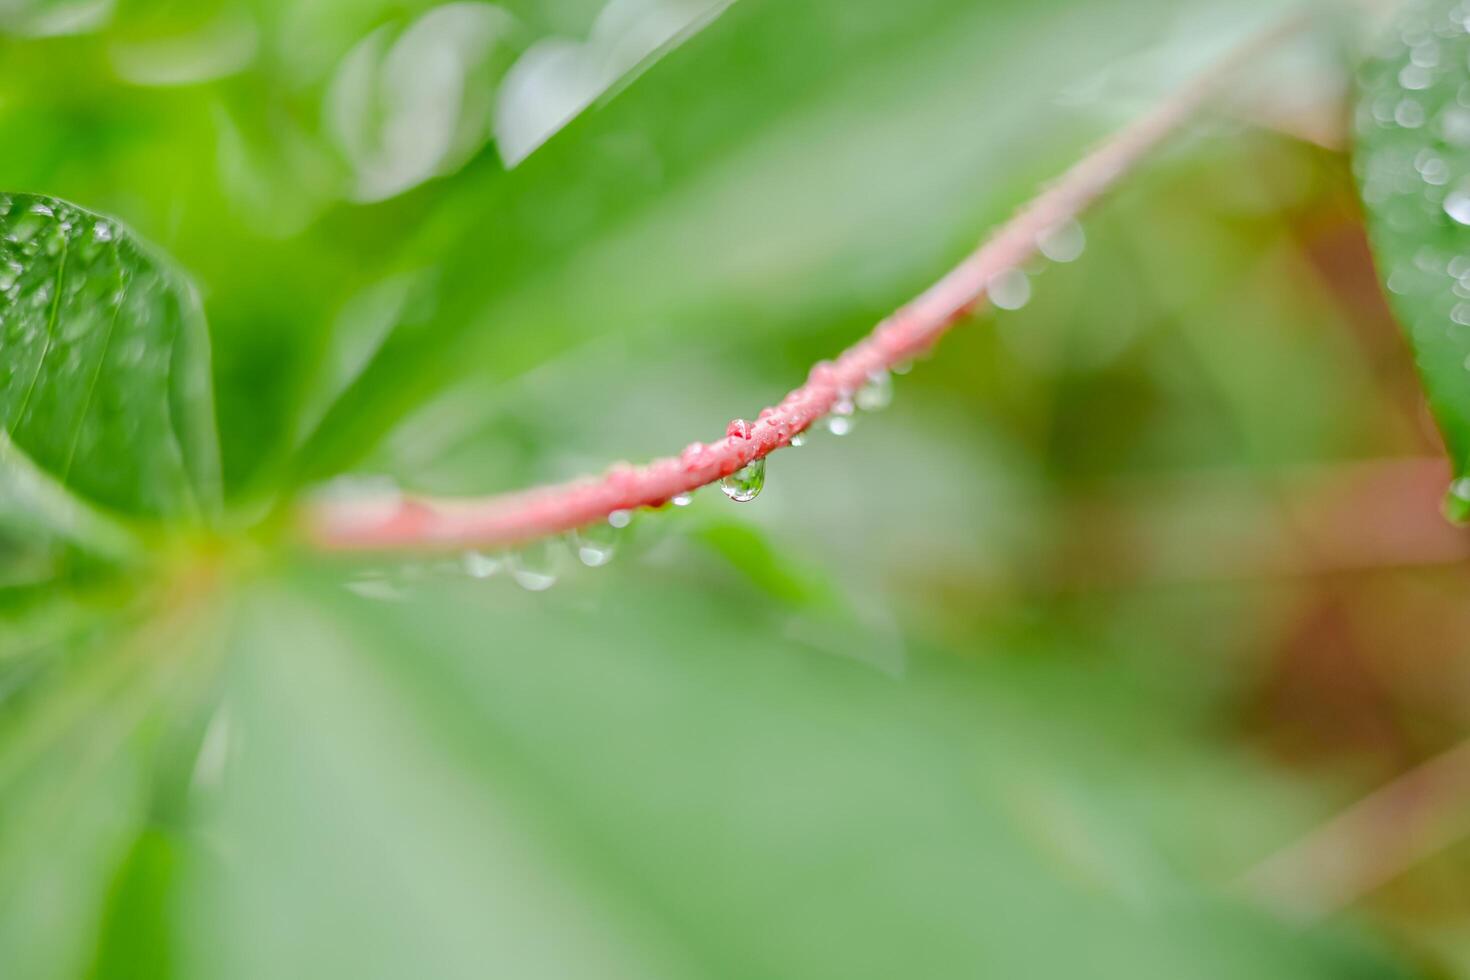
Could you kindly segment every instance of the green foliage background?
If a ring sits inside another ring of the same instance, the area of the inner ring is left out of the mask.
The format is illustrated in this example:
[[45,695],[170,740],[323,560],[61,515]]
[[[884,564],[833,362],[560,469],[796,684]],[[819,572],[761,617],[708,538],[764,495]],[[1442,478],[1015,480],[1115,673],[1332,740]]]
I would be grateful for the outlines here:
[[[132,506],[96,480],[170,478],[148,456],[171,437],[150,428],[76,472],[51,465],[45,448],[63,432],[14,430],[0,501],[0,977],[1396,977],[1470,970],[1458,848],[1326,922],[1302,925],[1238,883],[1253,866],[1464,731],[1462,566],[1436,554],[1316,565],[1286,494],[1308,477],[1331,499],[1355,463],[1433,453],[1404,356],[1375,295],[1343,155],[1241,121],[1204,121],[1088,220],[1085,257],[1038,273],[1031,305],[966,326],[899,385],[896,405],[847,436],[774,456],[762,498],[738,510],[707,491],[686,511],[641,515],[610,569],[577,571],[544,596],[415,562],[325,560],[292,543],[285,519],[303,487],[348,473],[436,493],[488,493],[672,451],[777,398],[935,276],[1091,143],[1279,12],[1269,3],[740,0],[612,90],[512,169],[476,106],[532,44],[593,36],[600,2],[505,0],[489,53],[449,87],[473,146],[384,200],[362,200],[361,165],[334,135],[333,85],[350,54],[404,38],[433,5],[369,0],[26,3],[0,1],[0,188],[62,198],[119,219],[169,259],[132,256],[140,275],[190,277],[208,322],[223,510]],[[1346,71],[1325,28],[1258,77],[1279,108]],[[396,118],[388,98],[359,122],[381,137]],[[141,401],[163,395],[119,364]],[[622,3],[634,18],[670,7]]]

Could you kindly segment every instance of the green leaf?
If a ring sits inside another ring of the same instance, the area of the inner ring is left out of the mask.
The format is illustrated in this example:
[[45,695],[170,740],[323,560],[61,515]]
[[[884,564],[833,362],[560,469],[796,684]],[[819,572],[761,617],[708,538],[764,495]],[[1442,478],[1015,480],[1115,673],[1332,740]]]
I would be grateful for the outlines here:
[[[51,198],[17,194],[0,197],[0,431],[6,434],[7,455],[22,454],[55,485],[88,502],[128,515],[196,521],[214,515],[219,505],[218,453],[214,428],[208,338],[197,299],[184,279],[116,222]],[[17,460],[5,469],[11,475],[26,464]]]
[[[338,570],[313,568],[255,588],[242,608],[223,702],[230,722],[224,773],[233,790],[205,809],[195,842],[222,841],[227,862],[195,843],[181,858],[187,885],[177,897],[186,976],[441,977],[756,977],[1014,976],[1331,978],[1400,976],[1378,953],[1328,933],[1303,937],[1187,884],[1130,814],[1128,792],[1156,802],[1179,790],[1179,778],[1227,780],[1188,752],[1164,760],[1144,750],[1170,730],[1132,714],[1134,735],[1100,748],[1081,725],[1128,716],[1117,679],[1039,677],[1000,654],[985,667],[922,655],[905,678],[893,678],[776,636],[766,622],[723,603],[718,589],[633,574],[609,585],[590,609],[581,600],[529,602],[506,584],[437,580],[401,602],[360,601],[341,589]],[[1035,683],[1025,705],[996,694]]]
[[[1465,101],[1470,84],[1470,36],[1463,22],[1461,5],[1450,0],[1417,0],[1403,5],[1361,66],[1355,117],[1355,166],[1379,271],[1390,302],[1412,346],[1419,371],[1457,478],[1470,475],[1470,108]],[[1470,485],[1458,484],[1447,505],[1452,516],[1470,506]]]

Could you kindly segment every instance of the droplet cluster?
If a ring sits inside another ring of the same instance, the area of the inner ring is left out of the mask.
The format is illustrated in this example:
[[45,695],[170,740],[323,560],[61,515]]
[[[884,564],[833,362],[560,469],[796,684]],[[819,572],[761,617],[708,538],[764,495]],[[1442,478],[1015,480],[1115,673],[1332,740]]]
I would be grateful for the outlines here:
[[[810,370],[808,385],[789,394],[779,407],[763,409],[755,421],[736,417],[727,424],[724,444],[689,443],[675,460],[660,461],[642,473],[625,462],[612,465],[597,486],[609,487],[623,499],[649,492],[643,481],[654,482],[672,466],[679,481],[717,482],[725,498],[743,504],[758,498],[766,485],[769,451],[784,445],[804,447],[819,430],[840,437],[853,431],[860,412],[878,412],[890,406],[894,397],[894,374],[908,374],[915,356],[924,355],[933,341],[905,332],[902,310],[875,331],[879,343],[890,343],[885,353],[893,368],[876,367],[851,384],[861,359],[872,360],[871,352],[848,351],[841,363],[821,361]],[[462,569],[473,578],[490,578],[505,569],[518,584],[530,591],[543,591],[554,585],[570,555],[591,569],[610,563],[618,547],[619,532],[631,522],[631,512],[618,510],[604,522],[596,522],[573,531],[563,540],[553,537],[539,539],[500,556],[473,551],[463,556]],[[1033,274],[1039,273],[1047,260],[1062,263],[1079,259],[1086,247],[1086,234],[1075,220],[1064,221],[1039,234],[1034,244],[1038,260],[1031,272],[1010,268],[987,281],[984,295],[1000,310],[1018,310],[1030,300]],[[693,501],[693,492],[681,492],[649,506],[684,508]],[[813,420],[812,399],[817,397],[821,415]],[[759,446],[741,447],[740,443],[760,439]],[[730,442],[744,451],[732,455]]]

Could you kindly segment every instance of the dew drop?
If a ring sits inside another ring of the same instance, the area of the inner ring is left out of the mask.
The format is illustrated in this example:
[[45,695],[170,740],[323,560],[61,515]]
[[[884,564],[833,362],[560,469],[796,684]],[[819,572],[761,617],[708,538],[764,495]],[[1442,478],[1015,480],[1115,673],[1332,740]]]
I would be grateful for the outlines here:
[[843,436],[851,432],[854,426],[854,419],[850,416],[833,414],[826,417],[824,421],[825,428],[834,436]]
[[1082,255],[1086,246],[1085,232],[1079,223],[1074,220],[1069,220],[1043,233],[1038,240],[1038,247],[1045,257],[1059,263],[1066,263],[1074,261]]
[[1415,161],[1415,168],[1426,183],[1435,186],[1444,185],[1450,177],[1450,167],[1444,159],[1427,152],[1419,155]]
[[1394,120],[1401,128],[1412,129],[1417,128],[1425,122],[1425,111],[1422,105],[1415,100],[1406,98],[1398,103],[1394,112]]
[[618,542],[618,532],[632,522],[629,511],[614,511],[605,521],[597,522],[572,532],[571,537],[579,560],[587,567],[600,567],[609,563],[614,556]]
[[909,359],[904,359],[893,364],[891,369],[892,373],[900,376],[907,375],[912,371],[914,364],[913,360]]
[[686,469],[694,469],[702,463],[707,447],[701,442],[693,442],[685,447],[680,453],[680,460]]
[[503,558],[478,551],[472,550],[464,553],[461,560],[461,564],[465,572],[471,577],[477,579],[487,579],[495,575],[504,566],[505,562]]
[[1428,88],[1432,81],[1432,74],[1426,66],[1411,63],[1403,67],[1399,75],[1399,85],[1406,90],[1420,90]]
[[30,242],[48,223],[46,219],[50,211],[43,213],[33,209],[20,217],[13,223],[4,236],[9,240],[18,244],[25,244]]
[[747,420],[738,418],[731,420],[727,427],[726,433],[727,437],[746,440],[751,438],[752,428],[752,424]]
[[1470,145],[1470,110],[1462,107],[1449,107],[1439,116],[1439,126],[1441,134],[1445,141],[1453,145],[1462,147]]
[[789,444],[791,447],[798,448],[805,446],[810,438],[806,430],[802,430],[804,431],[795,433],[790,437]]
[[1003,272],[991,279],[987,287],[987,293],[992,304],[1001,310],[1016,310],[1025,306],[1031,297],[1031,282],[1025,273],[1017,268]]
[[1443,508],[1444,516],[1452,523],[1458,526],[1464,526],[1470,523],[1470,478],[1459,478],[1452,482],[1444,499]]
[[752,461],[741,469],[723,478],[721,482],[721,489],[728,498],[736,502],[748,502],[754,499],[761,493],[765,483],[766,461],[764,457]]
[[552,587],[559,578],[564,551],[558,539],[547,538],[529,543],[512,554],[507,561],[508,567],[515,582],[527,591],[542,592]]
[[893,385],[891,375],[885,370],[879,370],[869,374],[867,382],[858,390],[855,396],[856,406],[865,411],[878,411],[888,407],[893,401]]
[[1448,216],[1461,225],[1470,225],[1470,193],[1465,188],[1461,187],[1452,191],[1447,195],[1443,204],[1443,209]]
[[824,420],[825,428],[834,435],[842,436],[851,432],[855,424],[854,416],[855,410],[855,405],[851,397],[845,394],[840,397]]
[[670,501],[673,506],[682,508],[691,505],[694,499],[693,492],[688,492],[675,495]]

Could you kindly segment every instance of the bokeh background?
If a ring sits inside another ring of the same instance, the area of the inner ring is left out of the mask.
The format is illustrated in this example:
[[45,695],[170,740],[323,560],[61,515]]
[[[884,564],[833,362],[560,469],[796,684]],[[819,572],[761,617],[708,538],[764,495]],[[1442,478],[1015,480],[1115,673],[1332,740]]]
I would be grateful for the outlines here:
[[[1269,60],[1084,221],[1087,249],[1075,262],[1034,267],[1024,308],[980,314],[898,382],[893,407],[771,459],[764,494],[739,507],[706,489],[688,509],[641,513],[608,568],[565,567],[556,588],[537,595],[426,556],[329,560],[256,530],[249,562],[187,563],[165,581],[65,587],[47,562],[7,565],[0,644],[0,977],[1470,977],[1470,763],[1454,753],[1470,725],[1466,538],[1438,516],[1448,470],[1368,254],[1342,136],[1354,51],[1368,18],[1342,9]],[[933,279],[1090,145],[1288,9],[1286,4],[976,0],[511,0],[441,4],[367,0],[0,1],[0,188],[52,194],[121,218],[190,273],[209,319],[231,535],[321,483],[453,494],[508,490],[675,451],[770,403]]]

